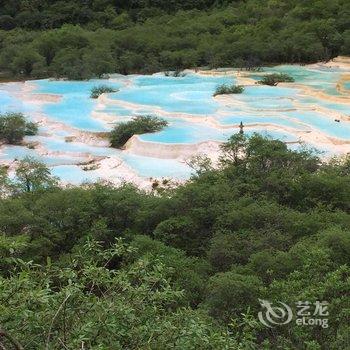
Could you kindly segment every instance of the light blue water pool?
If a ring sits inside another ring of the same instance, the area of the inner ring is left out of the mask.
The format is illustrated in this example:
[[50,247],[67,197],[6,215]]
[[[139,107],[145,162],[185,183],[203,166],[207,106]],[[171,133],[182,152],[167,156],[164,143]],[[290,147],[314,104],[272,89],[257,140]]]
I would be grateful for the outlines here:
[[189,74],[184,77],[178,78],[166,77],[161,75],[147,76],[142,76],[134,77],[132,85],[110,96],[113,98],[119,100],[137,104],[161,107],[164,111],[173,112],[195,114],[214,114],[220,105],[212,98],[212,96],[217,86],[224,83],[234,83],[234,79],[229,77],[205,77],[193,74]]
[[[148,178],[155,177],[161,178],[162,177],[168,177],[181,180],[189,178],[193,171],[187,164],[175,160],[146,157],[128,154],[123,154],[122,159],[130,166],[142,177]],[[52,174],[67,182],[77,185],[87,182],[96,182],[100,180],[100,175],[98,171],[85,171],[78,166],[72,165],[61,165],[52,167]]]
[[[136,114],[135,112],[126,108],[124,108],[120,106],[113,105],[109,105],[102,109],[100,109],[97,111],[120,117],[120,116],[123,117],[132,116]],[[147,114],[144,112],[138,112],[141,114]]]
[[[311,68],[303,67],[296,65],[280,65],[282,66],[270,67],[264,67],[262,72],[271,73],[285,73],[290,75],[294,78],[296,83],[300,83],[308,86],[315,89],[323,91],[328,94],[337,96],[341,94],[336,90],[336,84],[340,77],[343,72],[342,70],[335,68],[319,67]],[[254,74],[252,77],[257,80],[261,80],[261,75]]]
[[224,141],[234,132],[239,130],[237,128],[227,129],[223,129],[223,130],[212,128],[208,126],[195,123],[187,122],[182,120],[174,119],[170,121],[169,126],[160,131],[161,132],[140,135],[140,138],[145,141],[146,141],[175,144],[178,143],[197,143],[209,140]]
[[337,103],[328,102],[324,101],[319,101],[318,104],[322,107],[329,108],[327,109],[333,110],[340,113],[345,115],[348,116],[350,115],[350,105],[343,104]]
[[298,90],[293,88],[283,87],[278,86],[274,87],[262,85],[261,86],[257,85],[255,86],[247,86],[243,94],[238,94],[237,97],[252,97],[257,98],[255,97],[264,98],[291,98],[295,96],[298,92]]
[[258,86],[247,86],[243,94],[232,95],[234,99],[244,104],[243,110],[247,110],[251,109],[260,110],[264,109],[267,110],[276,110],[288,109],[293,108],[293,100],[297,98],[297,94],[299,93],[299,90],[293,88],[262,86],[256,85]]
[[122,157],[125,162],[134,169],[135,169],[138,174],[143,177],[168,177],[178,179],[188,179],[193,171],[187,164],[171,159],[162,159],[149,157],[145,157],[136,155],[128,154],[124,154]]
[[39,155],[35,149],[29,149],[25,147],[21,146],[6,146],[1,149],[0,155],[0,164],[1,160],[5,160],[9,161],[16,160],[22,160],[26,157],[31,157],[35,159],[38,159],[44,163],[48,166],[53,166],[63,164],[75,164],[80,162],[84,160],[84,158],[75,157],[55,156],[51,156]]
[[9,160],[17,160],[22,159],[28,156],[38,158],[39,156],[35,150],[20,146],[3,146],[0,153],[0,159]]
[[79,185],[88,182],[92,183],[97,182],[101,179],[97,171],[86,171],[82,170],[79,166],[71,165],[63,165],[61,166],[56,166],[51,169],[52,174],[65,181],[71,184],[75,185]]
[[290,133],[282,131],[267,130],[262,128],[256,128],[252,129],[249,129],[245,131],[246,135],[250,136],[255,133],[257,133],[265,137],[267,137],[273,139],[277,139],[286,142],[291,142],[298,141],[298,138],[294,135]]
[[18,84],[20,83],[9,83],[7,84],[0,84],[0,114],[10,112],[19,112],[29,114],[35,110],[35,106],[28,103],[23,102],[21,99],[17,98],[12,94],[19,91]]
[[0,91],[0,113],[3,113],[13,111],[17,111],[17,107],[20,111],[21,109],[21,107],[16,100],[12,97],[10,95],[7,91],[1,90]]
[[[69,81],[39,80],[32,82],[37,85],[35,93],[55,94],[63,97],[58,103],[31,104],[20,100],[16,93],[20,91],[20,83],[0,84],[0,113],[11,111],[23,112],[30,117],[35,113],[42,112],[49,117],[78,129],[94,131],[105,131],[110,129],[115,121],[127,120],[136,115],[163,115],[159,110],[165,111],[169,126],[160,132],[139,136],[144,141],[172,144],[192,144],[210,140],[225,141],[234,133],[238,131],[237,127],[226,129],[213,128],[205,117],[215,118],[220,125],[237,125],[242,121],[245,125],[263,123],[289,127],[299,131],[315,128],[330,136],[350,140],[350,122],[337,123],[327,114],[327,110],[334,111],[343,115],[350,115],[350,107],[346,104],[330,102],[307,96],[300,90],[292,87],[273,87],[257,85],[247,86],[242,94],[232,95],[227,99],[214,99],[212,95],[218,85],[225,83],[235,83],[234,77],[226,76],[205,76],[190,74],[180,78],[166,77],[162,74],[148,76],[117,76],[109,80]],[[146,177],[172,177],[181,179],[190,177],[191,170],[187,165],[176,160],[166,160],[127,154],[123,151],[104,147],[95,147],[76,142],[65,142],[64,137],[69,136],[67,131],[51,131],[49,126],[40,127],[40,136],[28,137],[26,141],[38,141],[50,152],[67,152],[65,156],[46,156],[40,157],[47,165],[52,166],[56,175],[69,182],[77,184],[87,180],[96,181],[99,174],[95,171],[84,171],[78,167],[71,165],[84,160],[81,154],[90,154],[96,156],[111,156],[116,155],[121,158],[140,175]],[[293,76],[298,84],[304,84],[337,97],[336,83],[344,70],[317,67],[313,68],[286,65],[275,67],[264,68],[264,72],[284,72]],[[118,103],[99,104],[89,97],[91,87],[105,84],[120,90],[116,93],[108,95]],[[24,147],[12,146],[0,151],[0,160],[23,159],[26,155],[39,157],[37,152]],[[270,131],[268,126],[261,125],[253,128],[245,128],[245,133],[250,135],[255,131],[287,142],[296,141],[298,137],[288,132]],[[92,117],[93,111],[109,114],[112,118],[110,123],[104,123]],[[202,118],[203,122],[190,122],[178,115],[182,113]],[[316,105],[325,108],[323,113],[314,111]],[[257,80],[261,78],[260,73],[251,75]],[[346,82],[345,88],[350,89],[350,82]],[[131,107],[126,105],[131,102]]]
[[331,102],[320,99],[313,97],[301,97],[298,101],[302,103],[303,107],[313,109],[311,108],[322,107],[328,109],[331,111],[337,112],[342,114],[346,116],[350,115],[350,105],[343,103],[339,103]]
[[83,143],[75,142],[67,142],[63,139],[58,139],[50,137],[40,136],[32,136],[25,139],[33,142],[37,141],[41,143],[47,150],[57,152],[81,153],[86,153],[90,154],[94,156],[110,156],[119,154],[121,152],[115,148],[91,146]]
[[220,123],[224,125],[238,125],[242,121],[244,125],[250,124],[261,123],[265,123],[278,125],[290,127],[299,130],[304,130],[308,129],[306,125],[300,124],[282,116],[275,116],[263,114],[264,115],[245,115],[239,114],[237,115],[224,117],[220,119]]
[[36,92],[39,93],[55,94],[63,96],[60,102],[54,103],[49,103],[44,105],[43,110],[44,113],[55,119],[73,127],[85,130],[96,131],[105,131],[106,129],[103,123],[92,118],[91,113],[95,109],[97,104],[96,100],[90,98],[90,92],[93,87],[101,84],[110,86],[116,89],[120,88],[123,85],[107,80],[71,81],[59,81],[46,79],[42,80],[33,81],[37,87]]
[[313,111],[292,111],[290,112],[285,112],[284,114],[291,117],[298,119],[310,125],[315,128],[320,130],[331,136],[339,138],[346,140],[350,140],[350,122],[343,121],[339,123],[334,121],[333,119],[323,114]]

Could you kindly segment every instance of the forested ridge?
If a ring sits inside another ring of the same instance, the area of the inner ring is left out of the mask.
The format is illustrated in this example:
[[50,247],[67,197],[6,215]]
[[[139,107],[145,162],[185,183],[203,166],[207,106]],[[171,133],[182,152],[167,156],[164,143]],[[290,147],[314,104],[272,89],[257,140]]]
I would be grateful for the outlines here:
[[212,68],[230,66],[249,68],[272,63],[306,63],[329,59],[340,54],[350,55],[350,3],[345,0],[283,0],[211,1],[207,0],[191,1],[124,1],[102,0],[80,1],[2,1],[0,8],[0,69],[4,77],[67,77],[73,79],[83,79],[102,76],[107,73],[152,73],[157,71],[181,69],[202,66],[207,66]]
[[[13,349],[11,338],[26,349],[230,349],[337,350],[349,348],[350,263],[350,164],[349,157],[324,162],[311,150],[290,151],[283,142],[255,135],[250,138],[237,134],[224,144],[219,168],[214,170],[207,159],[199,158],[192,163],[196,171],[189,182],[174,189],[165,187],[146,193],[127,184],[116,189],[106,184],[88,185],[84,187],[59,188],[42,165],[33,162],[23,166],[17,183],[13,184],[4,171],[0,172],[0,255],[0,344],[6,349]],[[328,301],[328,327],[295,325],[295,321],[269,329],[260,323],[257,316],[260,307],[258,298],[292,305],[300,301]]]

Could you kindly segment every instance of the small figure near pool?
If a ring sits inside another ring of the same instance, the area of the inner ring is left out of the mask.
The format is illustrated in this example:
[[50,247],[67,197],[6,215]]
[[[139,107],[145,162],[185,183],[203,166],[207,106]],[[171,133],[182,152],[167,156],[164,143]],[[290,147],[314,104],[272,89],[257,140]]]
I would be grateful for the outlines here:
[[244,134],[244,129],[243,131],[244,127],[243,122],[241,121],[239,126],[240,130],[239,132],[240,134]]

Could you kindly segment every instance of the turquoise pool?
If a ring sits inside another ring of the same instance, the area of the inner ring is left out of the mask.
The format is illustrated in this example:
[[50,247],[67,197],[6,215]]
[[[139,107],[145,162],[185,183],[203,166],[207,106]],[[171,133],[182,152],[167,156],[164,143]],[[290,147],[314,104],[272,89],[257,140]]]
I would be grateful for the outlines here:
[[96,100],[90,98],[90,90],[94,87],[102,84],[110,86],[116,89],[120,88],[123,84],[114,82],[113,83],[108,80],[71,81],[58,81],[45,79],[47,80],[41,80],[33,81],[37,87],[36,92],[50,94],[54,94],[62,96],[61,102],[44,104],[43,112],[54,119],[76,128],[91,131],[105,131],[106,129],[105,125],[101,122],[92,118],[91,113],[95,109],[97,104]]
[[[270,67],[264,67],[262,71],[268,73],[285,73],[290,75],[294,78],[296,83],[300,83],[304,85],[308,86],[314,89],[320,90],[328,94],[336,96],[341,94],[336,90],[336,84],[340,77],[343,71],[336,68],[325,68],[327,67],[320,68],[318,67],[310,68],[294,65],[280,65],[282,66]],[[261,78],[257,76],[253,76],[258,80]]]
[[[188,178],[191,176],[192,170],[188,165],[175,160],[152,158],[128,154],[124,154],[122,158],[128,166],[129,165],[140,176],[144,178],[160,177],[171,178],[179,180],[183,180]],[[103,180],[99,171],[98,170],[84,171],[81,167],[74,165],[60,165],[52,167],[52,173],[67,182],[77,185],[84,183],[93,182]],[[117,177],[113,175],[109,175],[106,180],[112,180]]]
[[87,153],[96,156],[110,156],[117,155],[121,152],[119,150],[108,147],[103,147],[91,146],[84,143],[76,142],[67,142],[63,139],[41,136],[32,136],[25,139],[32,142],[36,141],[41,143],[48,151],[57,152],[65,152],[75,154]]
[[141,156],[129,154],[123,154],[122,159],[142,177],[159,177],[174,178],[179,180],[188,179],[193,171],[187,164],[176,160],[170,159],[163,159],[148,157]]
[[309,125],[311,125],[315,128],[326,133],[327,134],[334,137],[346,140],[350,140],[350,122],[343,121],[339,123],[334,121],[335,120],[323,114],[313,111],[294,111],[292,112],[285,112],[284,114],[291,117],[298,119]]
[[145,141],[146,141],[175,144],[178,143],[197,143],[209,140],[220,141],[225,141],[233,133],[238,131],[238,129],[224,129],[222,130],[211,127],[197,123],[187,122],[178,119],[172,120],[169,119],[169,126],[160,131],[161,132],[140,135],[140,138]]
[[96,182],[100,180],[100,176],[97,171],[86,171],[82,170],[79,166],[71,165],[59,165],[61,166],[56,166],[51,169],[53,175],[71,184],[78,185],[85,183],[91,183]]
[[[243,93],[227,97],[213,98],[213,93],[218,85],[225,83],[238,83],[234,77],[229,75],[213,76],[190,73],[180,78],[168,77],[161,73],[153,75],[116,76],[112,79],[81,81],[36,80],[29,83],[35,84],[34,93],[52,94],[61,96],[61,100],[55,103],[31,103],[20,98],[21,83],[0,84],[0,113],[21,111],[30,118],[42,114],[68,126],[63,130],[51,130],[47,124],[40,127],[38,136],[26,137],[27,141],[37,141],[49,154],[43,157],[36,151],[20,146],[2,147],[0,154],[0,162],[23,158],[28,155],[42,159],[48,166],[52,167],[54,174],[71,183],[80,183],[85,180],[94,181],[98,179],[98,171],[84,171],[75,165],[86,159],[86,155],[107,157],[116,156],[120,158],[142,177],[171,177],[184,180],[190,176],[191,170],[185,163],[172,159],[161,159],[141,156],[106,147],[97,147],[78,142],[65,142],[65,138],[75,132],[68,127],[86,131],[109,131],[115,123],[128,120],[137,115],[153,115],[165,118],[170,124],[160,132],[140,135],[141,140],[149,142],[169,144],[197,144],[208,140],[225,141],[238,130],[237,126],[241,121],[246,125],[245,132],[249,135],[256,132],[288,142],[298,141],[300,132],[318,130],[329,136],[344,140],[350,140],[350,122],[342,120],[339,124],[334,121],[337,115],[350,116],[349,104],[332,102],[309,96],[304,91],[291,85],[272,87],[255,84],[246,87]],[[284,72],[292,75],[297,83],[319,90],[333,96],[340,96],[335,85],[344,70],[324,68],[320,66],[304,67],[289,65],[264,68],[263,72],[250,75],[257,81],[263,73]],[[91,88],[102,84],[109,85],[119,91],[108,95],[108,99],[94,100],[89,97]],[[320,147],[323,151],[333,152],[326,147]],[[345,88],[350,89],[350,83],[346,82]],[[290,144],[291,148],[300,147],[296,144]],[[108,118],[104,118],[101,114],[108,114]],[[277,127],[271,130],[271,124]]]
[[41,155],[35,150],[20,146],[6,146],[1,149],[0,155],[0,160],[6,161],[21,160],[27,157],[31,157],[35,159],[39,159],[43,162],[48,166],[52,166],[66,164],[75,164],[85,160],[85,159],[81,157],[56,156],[51,156]]
[[15,97],[15,93],[20,89],[18,88],[20,83],[8,83],[6,84],[0,84],[0,113],[13,112],[20,112],[24,113],[29,114],[35,111],[35,106],[32,105],[23,101],[19,98]]
[[165,111],[170,112],[194,114],[211,114],[216,112],[219,107],[219,105],[212,96],[217,86],[224,83],[235,83],[234,79],[229,77],[205,77],[193,74],[189,74],[184,77],[175,78],[162,75],[146,76],[137,76],[132,78],[132,84],[126,88],[116,93],[111,95],[112,99],[143,105],[160,107]]
[[260,115],[257,112],[255,115],[251,115],[237,114],[232,116],[222,117],[219,122],[224,125],[226,124],[231,125],[238,125],[242,121],[244,125],[254,124],[259,123],[264,123],[273,124],[279,126],[284,126],[299,130],[305,130],[309,128],[305,125],[292,120],[282,115],[277,116],[271,115],[266,115],[265,113]]

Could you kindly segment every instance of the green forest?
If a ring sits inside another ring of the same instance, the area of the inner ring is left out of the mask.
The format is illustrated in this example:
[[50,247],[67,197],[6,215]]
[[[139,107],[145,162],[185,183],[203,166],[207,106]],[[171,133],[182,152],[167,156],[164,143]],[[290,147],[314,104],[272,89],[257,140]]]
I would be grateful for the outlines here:
[[[223,145],[219,169],[214,169],[207,158],[197,158],[193,163],[193,176],[189,182],[176,188],[162,184],[147,193],[127,184],[117,188],[104,183],[79,187],[60,188],[43,164],[29,160],[23,161],[18,171],[16,184],[4,171],[0,171],[0,266],[0,345],[6,349],[228,349],[338,350],[349,348],[350,340],[350,259],[350,158],[336,158],[324,163],[314,150],[304,148],[297,152],[288,149],[283,142],[265,138],[256,134],[249,138],[242,134],[235,134]],[[264,327],[258,320],[259,298],[294,305],[299,301],[327,301],[329,305],[328,327],[314,326],[298,326],[293,322],[273,328]]]
[[158,0],[81,0],[77,1],[13,0],[0,2],[0,70],[2,79],[51,77],[77,79],[101,77],[109,73],[151,73],[163,70],[175,70],[203,66],[212,68],[233,66],[249,69],[272,63],[308,63],[322,60],[326,61],[340,54],[350,55],[350,3],[346,0],[246,0],[219,0],[215,1],[205,0],[176,1]]
[[[127,183],[117,187],[107,182],[62,186],[46,165],[36,159],[24,158],[13,172],[0,164],[0,350],[338,350],[350,350],[350,154],[325,160],[318,151],[305,147],[293,151],[283,142],[255,134],[246,137],[241,121],[241,132],[233,135],[221,147],[221,155],[217,166],[204,156],[198,156],[189,162],[194,172],[188,182],[174,185],[170,179],[154,181],[151,190],[145,191]],[[0,81],[53,77],[75,80],[106,77],[109,73],[144,74],[165,71],[168,76],[181,77],[184,69],[231,67],[253,70],[265,65],[327,61],[339,55],[350,55],[350,0],[166,0],[2,0],[0,4]],[[278,306],[281,301],[295,310],[298,303],[307,302],[313,307],[319,302],[328,303],[326,324],[298,325],[294,317],[289,323],[267,327],[259,318],[262,299]],[[0,114],[0,144],[20,145],[24,137],[38,133],[38,125],[28,120],[20,113]],[[117,125],[109,135],[113,147],[121,148],[131,135],[160,130],[167,125],[163,119],[139,116],[130,121]],[[277,74],[264,76],[260,84],[275,86],[281,81],[291,81],[290,76]],[[243,86],[221,85],[214,94],[243,93]],[[110,87],[100,85],[91,90],[91,98],[96,98]]]

